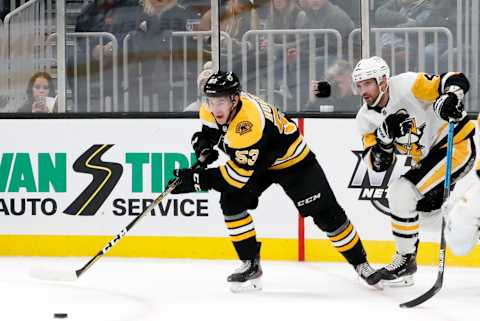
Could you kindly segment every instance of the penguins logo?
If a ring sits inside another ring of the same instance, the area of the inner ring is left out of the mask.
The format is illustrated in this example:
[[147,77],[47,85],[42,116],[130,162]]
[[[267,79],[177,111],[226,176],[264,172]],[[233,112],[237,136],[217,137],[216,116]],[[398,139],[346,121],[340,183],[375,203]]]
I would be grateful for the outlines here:
[[111,193],[121,177],[123,172],[123,168],[121,164],[110,162],[105,162],[100,159],[113,145],[111,144],[97,144],[92,146],[77,159],[73,164],[73,168],[76,172],[89,174],[93,176],[92,181],[68,207],[64,211],[65,214],[71,215],[90,216],[94,215],[103,204],[107,198]]
[[[420,158],[422,155],[424,146],[419,143],[423,135],[426,124],[425,122],[418,126],[417,126],[415,118],[409,117],[400,125],[406,128],[410,128],[410,131],[406,130],[406,134],[402,136],[395,139],[395,146],[398,152],[398,153],[411,156],[415,159]],[[408,115],[408,113],[404,108],[396,112],[398,114],[402,113]]]

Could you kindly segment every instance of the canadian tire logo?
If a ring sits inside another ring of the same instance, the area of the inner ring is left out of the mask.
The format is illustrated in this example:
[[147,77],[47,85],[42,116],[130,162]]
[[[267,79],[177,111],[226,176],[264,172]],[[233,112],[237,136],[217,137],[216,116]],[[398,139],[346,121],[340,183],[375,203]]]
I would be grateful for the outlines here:
[[395,163],[386,171],[382,172],[376,172],[372,170],[369,170],[362,159],[362,151],[352,151],[357,158],[357,162],[348,186],[351,189],[359,189],[360,191],[358,199],[362,201],[370,201],[375,208],[383,214],[390,215],[391,211],[389,207],[387,196],[387,190],[391,181],[399,177],[407,170],[411,168],[411,158],[397,155]]
[[103,204],[113,190],[122,175],[123,171],[122,165],[114,162],[106,162],[101,159],[106,152],[114,146],[113,144],[94,144],[74,162],[73,167],[74,171],[91,175],[93,180],[90,183],[63,212],[66,214],[73,215],[90,216],[94,215]]

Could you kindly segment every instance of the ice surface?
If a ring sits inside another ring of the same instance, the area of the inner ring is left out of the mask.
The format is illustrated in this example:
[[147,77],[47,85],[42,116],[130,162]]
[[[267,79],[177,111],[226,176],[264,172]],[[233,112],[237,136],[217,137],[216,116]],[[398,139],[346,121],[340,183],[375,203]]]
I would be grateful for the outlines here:
[[263,292],[235,294],[229,292],[226,282],[227,275],[239,266],[236,261],[103,258],[74,283],[57,283],[34,280],[28,274],[30,267],[48,265],[61,269],[79,269],[89,258],[0,258],[0,321],[33,321],[54,320],[53,313],[68,313],[68,321],[133,321],[196,320],[222,321],[241,320],[320,320],[417,321],[461,321],[477,319],[480,312],[480,269],[456,268],[447,268],[444,287],[439,294],[419,307],[411,309],[400,309],[398,304],[421,294],[431,286],[436,276],[436,267],[420,266],[416,278],[416,285],[411,288],[378,290],[372,289],[362,283],[349,265],[340,263],[308,263],[263,261]]

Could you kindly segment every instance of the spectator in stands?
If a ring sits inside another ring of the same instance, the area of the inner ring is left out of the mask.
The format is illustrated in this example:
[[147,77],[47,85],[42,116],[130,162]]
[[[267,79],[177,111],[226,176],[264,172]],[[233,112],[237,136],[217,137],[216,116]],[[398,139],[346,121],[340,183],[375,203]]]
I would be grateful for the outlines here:
[[310,98],[305,108],[308,111],[321,111],[344,112],[356,112],[358,104],[361,102],[360,97],[354,93],[352,89],[351,74],[353,70],[351,64],[344,60],[338,60],[335,64],[328,68],[326,74],[326,81],[331,85],[331,95],[327,98],[318,98],[318,81],[311,81]]
[[185,111],[199,111],[203,96],[203,89],[205,85],[208,78],[213,74],[212,63],[213,62],[209,61],[204,64],[203,69],[199,74],[197,80],[198,92],[198,96],[197,100],[188,105],[184,110]]
[[375,13],[375,22],[378,27],[419,27],[427,25],[432,15],[432,7],[430,1],[420,0],[389,0],[377,9]]
[[[226,0],[224,5],[221,9],[220,20],[220,29],[228,34],[231,38],[236,48],[240,48],[240,44],[244,33],[250,30],[254,30],[259,29],[259,19],[255,9],[251,2],[248,0]],[[211,12],[209,9],[201,19],[199,29],[208,31],[211,30]],[[236,52],[235,48],[233,52]]]
[[211,0],[184,0],[182,1],[178,0],[178,4],[186,9],[188,13],[189,19],[187,22],[187,31],[198,31],[201,17],[210,9],[211,4]]
[[[307,0],[306,2],[307,8],[300,13],[297,23],[297,27],[301,29],[335,29],[340,33],[344,42],[347,40],[350,33],[354,28],[353,22],[346,12],[339,7],[333,4],[328,0]],[[336,49],[336,42],[334,41],[328,46],[332,46],[332,49]]]
[[27,97],[27,101],[18,110],[19,113],[47,113],[56,111],[54,83],[50,75],[46,72],[36,72],[30,79],[27,86],[26,93]]
[[[265,30],[271,30],[296,29],[298,17],[301,11],[295,0],[271,0],[270,11],[265,26]],[[290,35],[286,38],[287,44],[287,55],[290,57],[294,57],[296,53],[295,48],[295,35]],[[283,48],[277,46],[275,51],[276,55],[276,61],[282,62]],[[282,35],[274,35],[274,44],[283,44],[283,39]],[[267,47],[268,43],[267,39],[264,39],[261,44],[261,48],[264,49]]]
[[[241,43],[243,35],[250,30],[255,30],[259,29],[260,25],[258,16],[254,7],[249,0],[225,0],[224,4],[221,9],[220,18],[220,30],[228,34],[232,40],[233,52],[232,58],[233,62],[232,70],[240,74],[241,69]],[[200,22],[199,29],[202,30],[211,30],[211,12],[210,10],[205,13]],[[223,42],[220,47],[225,48]],[[206,58],[211,59],[211,56]]]
[[[279,88],[284,87],[285,81],[289,82],[278,75],[284,75],[284,68],[287,69],[286,75],[292,75],[296,67],[296,36],[291,34],[284,38],[283,35],[278,34],[271,37],[266,36],[261,40],[260,45],[261,50],[258,61],[260,70],[260,79],[254,80],[261,83],[266,83],[267,69],[272,62],[268,60],[267,52],[268,46],[272,47],[274,55],[273,62],[275,77],[275,88],[278,95],[275,96],[275,102],[276,106],[283,106],[283,96],[287,94],[285,90],[279,90]],[[275,30],[296,29],[298,16],[301,11],[296,0],[270,0],[270,6],[269,11],[265,25],[265,30]],[[286,61],[287,65],[284,67],[284,53],[287,57]],[[273,40],[269,44],[269,39]],[[252,88],[255,87],[252,83]]]
[[[441,33],[436,43],[431,43],[426,46],[425,51],[425,68],[428,73],[440,74],[448,71],[448,39]],[[444,27],[449,29],[454,39],[457,38],[456,37],[457,23],[457,2],[449,0],[432,0],[432,19],[431,26]],[[457,57],[456,48],[451,53],[453,57]],[[435,58],[437,58],[437,65],[435,65]],[[452,47],[455,43],[459,44],[454,40],[453,42]]]
[[[132,55],[132,61],[142,62],[142,73],[138,75],[143,78],[143,96],[150,98],[150,106],[145,106],[151,111],[170,111],[170,93],[172,89],[171,82],[177,80],[182,80],[187,75],[183,75],[183,68],[178,66],[181,62],[183,50],[182,38],[172,38],[172,32],[179,31],[186,31],[187,20],[190,18],[189,14],[184,7],[178,5],[177,0],[144,0],[143,5],[143,11],[136,24],[135,30],[131,33],[132,39],[131,45]],[[129,102],[131,110],[138,107],[141,111],[144,106],[134,106],[142,100],[134,100]],[[170,76],[170,70],[175,72]],[[173,65],[169,66],[172,60]]]
[[270,10],[270,4],[271,0],[256,0],[254,1],[253,1],[255,9],[259,18],[261,26],[262,25],[263,25],[269,14]]
[[[242,75],[242,52],[241,48],[243,35],[250,30],[256,30],[260,29],[260,22],[255,8],[251,1],[247,0],[224,0],[220,12],[220,30],[228,34],[232,42],[232,71],[241,76],[244,81],[249,84],[255,77],[253,74]],[[211,12],[210,10],[205,13],[200,22],[199,29],[204,31],[211,30]],[[225,51],[226,47],[226,38],[221,38],[221,65],[225,65],[228,57]],[[251,43],[247,42],[247,65],[249,65],[250,61],[253,57],[249,53],[253,52],[253,47]],[[212,60],[210,48],[210,43],[209,38],[206,44],[205,57],[206,60]]]
[[[375,10],[375,22],[377,27],[388,27],[405,28],[424,27],[431,26],[433,22],[432,7],[431,1],[419,0],[389,0]],[[409,52],[406,52],[407,48],[406,40],[403,33],[395,33],[390,32],[381,34],[382,47],[383,51],[382,56],[387,57],[391,57],[393,52],[395,63],[392,61],[387,62],[392,66],[393,70],[402,72],[416,67],[418,50],[417,45],[417,38],[413,35],[409,35],[408,40],[410,45],[408,46]],[[410,58],[408,67],[407,64],[406,57]]]
[[[270,10],[266,20],[265,29],[296,29],[297,25],[297,18],[301,10],[297,4],[295,0],[271,0],[270,5]],[[275,42],[281,42],[281,36],[275,37]]]
[[[87,41],[83,38],[76,38],[78,41],[77,52],[68,52],[67,67],[67,79],[70,86],[74,92],[74,99],[77,98],[77,103],[76,110],[80,112],[86,111],[86,98],[98,97],[98,91],[93,92],[93,88],[99,90],[99,86],[92,86],[92,83],[97,84],[100,71],[104,73],[104,92],[107,96],[112,94],[113,75],[112,72],[111,58],[113,50],[112,44],[107,40],[103,45],[99,42],[99,38],[94,38],[88,42],[91,51],[87,53]],[[75,32],[108,32],[113,34],[116,38],[121,50],[123,39],[127,33],[133,29],[139,12],[138,0],[96,0],[86,4],[82,9],[76,20],[75,28]],[[99,63],[101,55],[105,58],[103,61],[103,70]],[[90,83],[87,84],[87,72],[88,68],[90,73]],[[87,88],[91,89],[91,97],[87,97]],[[75,75],[77,78],[77,88],[74,87],[75,83]],[[121,66],[121,58],[117,61]],[[123,57],[119,51],[119,58]]]
[[[337,39],[332,35],[327,35],[328,45],[323,36],[318,36],[316,39],[314,55],[316,66],[310,66],[310,55],[312,54],[310,47],[309,36],[302,37],[299,56],[298,58],[294,56],[298,53],[290,53],[290,59],[299,59],[300,61],[300,83],[297,83],[297,77],[289,77],[287,85],[291,93],[299,93],[300,97],[293,96],[293,101],[300,99],[300,105],[304,106],[308,99],[309,78],[310,70],[315,67],[317,73],[314,77],[323,78],[327,67],[334,64],[337,58],[337,54],[342,48],[337,48]],[[348,35],[354,29],[354,25],[350,17],[339,7],[333,4],[328,0],[307,0],[305,4],[307,8],[299,13],[297,20],[297,28],[302,29],[333,29],[338,31],[341,35],[342,41],[343,52],[346,52]],[[293,102],[289,102],[289,108],[297,109]]]
[[[341,0],[330,0],[332,4],[333,4],[339,7],[347,13],[354,23],[355,26],[359,27],[361,23],[361,14],[360,16],[361,8],[361,1]],[[374,2],[376,3],[378,0]]]

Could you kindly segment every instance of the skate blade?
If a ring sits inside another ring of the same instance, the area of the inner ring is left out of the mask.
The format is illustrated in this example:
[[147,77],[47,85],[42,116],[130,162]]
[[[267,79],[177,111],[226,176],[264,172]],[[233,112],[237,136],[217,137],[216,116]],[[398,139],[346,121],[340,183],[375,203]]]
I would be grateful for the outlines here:
[[253,279],[245,282],[230,282],[230,291],[234,293],[254,292],[262,290],[262,284],[260,280],[261,279]]
[[384,288],[383,284],[384,280],[379,280],[377,283],[373,284],[369,284],[366,280],[359,276],[358,277],[358,278],[362,284],[363,284],[369,288],[371,289],[372,287],[378,290],[383,290]]
[[378,290],[383,290],[384,288],[384,284],[383,282],[385,281],[381,280],[375,284],[369,285],[371,284],[365,283],[371,287],[373,287]]
[[382,280],[384,287],[396,288],[399,287],[406,287],[413,286],[414,284],[414,280],[413,275],[406,275],[408,276],[403,276],[393,280]]

